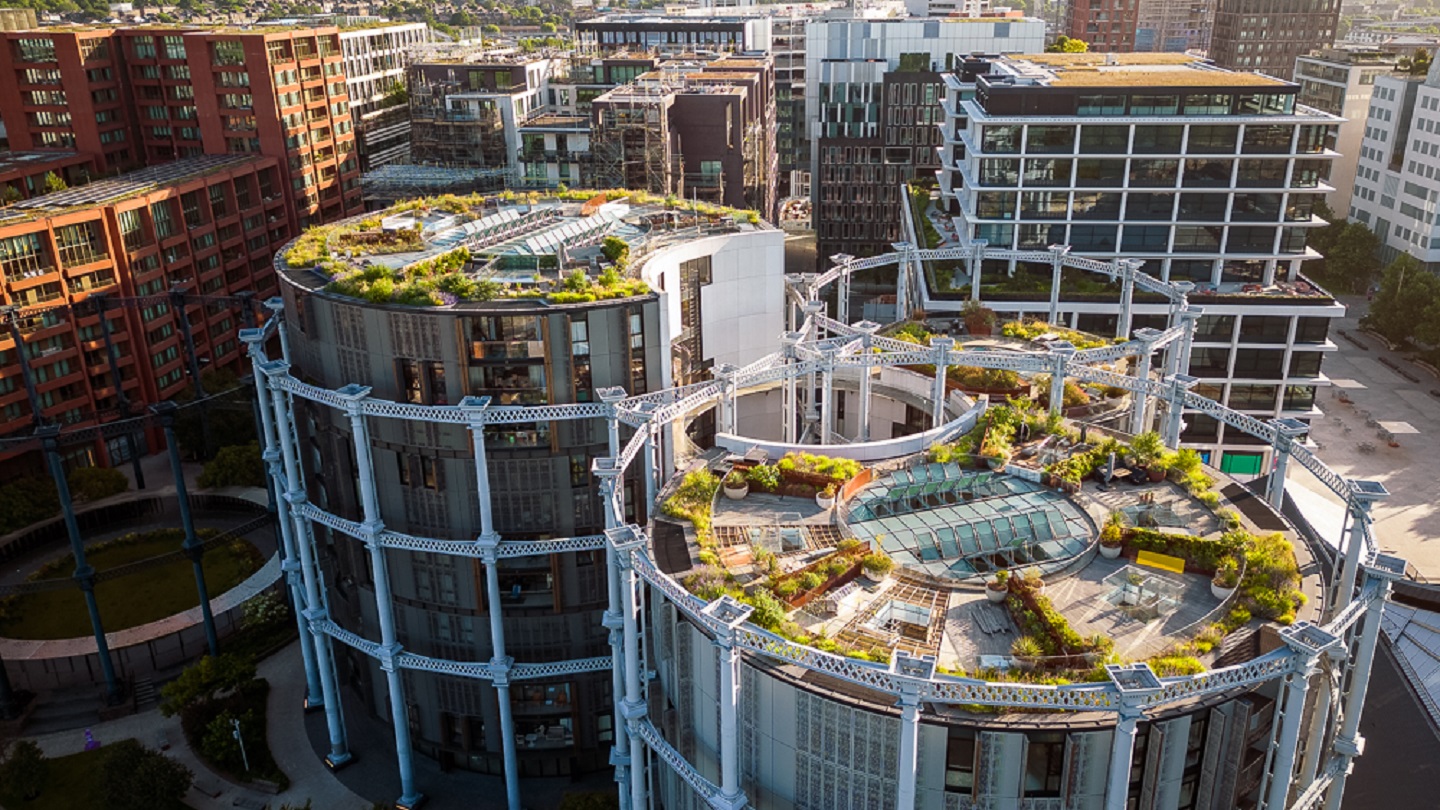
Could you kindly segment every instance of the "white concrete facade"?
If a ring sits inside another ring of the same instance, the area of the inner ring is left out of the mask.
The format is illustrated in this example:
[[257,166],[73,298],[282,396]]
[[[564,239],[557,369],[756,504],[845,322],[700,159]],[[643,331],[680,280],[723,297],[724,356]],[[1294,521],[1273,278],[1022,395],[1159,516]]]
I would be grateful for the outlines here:
[[1332,163],[1329,181],[1335,190],[1326,195],[1326,203],[1337,216],[1344,216],[1349,212],[1375,79],[1393,72],[1395,59],[1394,55],[1355,53],[1336,49],[1301,57],[1297,60],[1295,75],[1300,87],[1299,102],[1346,119],[1338,127],[1334,149],[1339,155]]
[[409,159],[409,131],[408,110],[402,115],[385,115],[391,107],[385,101],[396,86],[403,87],[412,49],[431,41],[431,31],[426,23],[397,23],[389,25],[341,30],[340,34],[353,120],[367,171],[384,164]]
[[1412,255],[1432,271],[1440,268],[1440,225],[1435,214],[1440,192],[1440,72],[1432,65],[1429,76],[1423,79],[1395,75],[1376,78],[1363,134],[1349,217],[1368,226],[1382,240],[1381,260],[1387,263],[1401,253]]

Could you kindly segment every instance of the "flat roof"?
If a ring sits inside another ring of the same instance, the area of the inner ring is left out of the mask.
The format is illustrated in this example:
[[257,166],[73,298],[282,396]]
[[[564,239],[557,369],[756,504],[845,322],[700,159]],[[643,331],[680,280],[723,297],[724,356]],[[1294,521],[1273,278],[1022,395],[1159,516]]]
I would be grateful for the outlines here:
[[247,164],[273,160],[260,155],[205,155],[170,162],[114,177],[95,181],[85,185],[16,202],[0,213],[0,223],[45,216],[80,207],[91,207],[112,203],[209,174]]
[[1057,73],[1049,83],[1052,87],[1116,87],[1131,86],[1178,87],[1255,86],[1284,87],[1288,84],[1281,80],[1255,73],[1224,72],[1192,67],[1166,68],[1113,67],[1102,67],[1064,70]]
[[43,167],[45,164],[71,162],[77,160],[87,160],[90,156],[71,151],[0,151],[0,173],[7,173],[11,171]]

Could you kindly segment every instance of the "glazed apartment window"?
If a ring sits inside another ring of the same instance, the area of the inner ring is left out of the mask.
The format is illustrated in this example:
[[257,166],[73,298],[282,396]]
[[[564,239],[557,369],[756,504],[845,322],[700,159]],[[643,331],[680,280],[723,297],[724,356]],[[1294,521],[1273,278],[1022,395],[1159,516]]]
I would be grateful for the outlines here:
[[50,38],[28,38],[16,40],[13,43],[16,60],[22,62],[55,62],[56,58],[54,40]]
[[54,268],[40,234],[33,233],[0,239],[0,268],[7,281],[13,282],[35,277],[50,272]]
[[108,257],[97,220],[58,228],[54,232],[61,265],[68,268],[102,260]]

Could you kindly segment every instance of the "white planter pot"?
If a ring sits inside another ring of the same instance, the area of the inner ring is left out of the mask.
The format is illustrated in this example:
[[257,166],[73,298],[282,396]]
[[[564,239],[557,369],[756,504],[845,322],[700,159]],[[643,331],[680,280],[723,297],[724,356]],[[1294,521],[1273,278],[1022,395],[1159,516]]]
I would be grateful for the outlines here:
[[748,483],[735,489],[727,485],[722,485],[722,489],[726,498],[733,500],[739,500],[744,498],[748,493]]
[[818,507],[823,510],[828,510],[834,507],[835,499],[833,496],[827,497],[821,494],[817,493],[815,497],[815,501]]
[[1099,550],[1101,556],[1107,559],[1116,559],[1120,556],[1124,546],[1108,546],[1101,544]]
[[1223,601],[1229,598],[1236,591],[1238,587],[1226,588],[1221,587],[1212,580],[1210,587],[1212,595],[1218,600]]
[[995,603],[1004,602],[1009,591],[1001,590],[995,590],[987,585],[985,592],[988,600]]

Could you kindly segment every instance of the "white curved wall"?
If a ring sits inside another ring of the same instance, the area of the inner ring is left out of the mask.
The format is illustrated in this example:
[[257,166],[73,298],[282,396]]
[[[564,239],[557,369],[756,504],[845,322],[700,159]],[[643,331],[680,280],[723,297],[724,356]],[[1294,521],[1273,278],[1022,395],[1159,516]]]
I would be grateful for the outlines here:
[[[705,358],[742,367],[776,350],[778,336],[784,331],[784,232],[777,230],[758,230],[700,238],[659,251],[647,260],[643,269],[644,280],[661,295],[661,328],[667,345],[677,337],[681,329],[680,266],[684,262],[705,256],[711,257],[712,283],[701,288],[701,326]],[[666,384],[672,384],[667,367]]]

